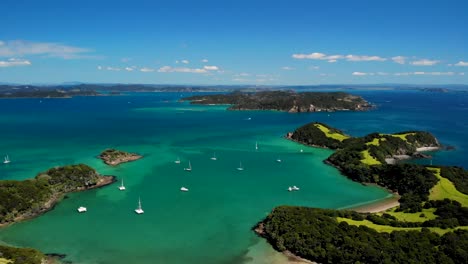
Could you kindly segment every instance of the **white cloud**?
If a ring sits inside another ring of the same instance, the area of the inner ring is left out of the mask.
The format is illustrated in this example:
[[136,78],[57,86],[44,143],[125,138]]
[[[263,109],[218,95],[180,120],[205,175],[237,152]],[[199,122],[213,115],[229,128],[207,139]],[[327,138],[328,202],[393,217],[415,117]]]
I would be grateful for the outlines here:
[[318,66],[311,66],[307,69],[312,70],[317,70],[321,68]]
[[111,71],[121,71],[121,69],[119,68],[110,67],[106,67],[106,70]]
[[208,59],[202,59],[201,62],[206,63],[208,62]]
[[294,54],[293,53],[292,58],[297,59],[303,59],[322,60],[326,60],[329,62],[335,62],[339,59],[341,59],[345,57],[342,55],[327,55],[323,53],[314,52],[316,53],[304,54]]
[[338,60],[345,59],[348,61],[384,61],[388,59],[378,56],[356,55],[351,54],[347,55],[346,56],[337,54],[338,55],[328,55],[323,53],[313,52],[315,53],[305,54],[294,54],[293,53],[292,58],[297,59],[304,59],[321,60],[325,60],[331,63],[337,62]]
[[12,58],[9,59],[5,61],[0,61],[0,67],[6,67],[23,66],[27,66],[31,65],[31,62],[28,60]]
[[406,60],[407,58],[403,56],[397,56],[390,58],[396,63],[401,64],[405,64],[406,62]]
[[125,67],[125,70],[128,71],[132,71],[135,69],[132,67]]
[[285,66],[280,69],[288,71],[290,70],[294,70],[294,68],[293,67]]
[[468,66],[468,62],[460,61],[457,63],[453,65],[457,66]]
[[383,72],[377,72],[377,75],[384,76],[390,75],[388,74],[390,73]]
[[155,70],[155,69],[144,67],[145,68],[141,68],[140,71],[143,72],[154,72]]
[[219,67],[215,66],[204,66],[203,69],[210,71],[215,71],[219,70]]
[[104,68],[101,66],[97,66],[98,71],[99,70],[102,70]]
[[352,75],[357,76],[364,76],[368,75],[368,73],[360,72],[353,72]]
[[346,58],[349,61],[385,61],[388,59],[377,56],[357,55],[347,55]]
[[190,62],[187,60],[181,60],[181,63],[185,64],[189,64]]
[[180,67],[176,68],[169,66],[164,66],[160,68],[159,67],[158,72],[165,73],[177,72],[184,73],[205,73],[209,72],[205,69],[195,68]]
[[234,76],[239,77],[246,77],[252,75],[248,73],[240,73]]
[[46,55],[52,57],[57,57],[65,59],[94,58],[92,56],[84,54],[91,52],[91,50],[77,47],[64,45],[59,43],[35,42],[31,42],[20,40],[16,40],[14,41],[0,41],[0,57],[22,56],[27,55]]
[[410,62],[411,65],[420,66],[431,66],[436,64],[440,62],[441,61],[435,60],[422,59],[420,60]]
[[438,76],[452,76],[456,74],[453,72],[423,72],[417,71],[419,72],[410,72],[394,73],[395,76],[404,76],[417,75],[421,75]]

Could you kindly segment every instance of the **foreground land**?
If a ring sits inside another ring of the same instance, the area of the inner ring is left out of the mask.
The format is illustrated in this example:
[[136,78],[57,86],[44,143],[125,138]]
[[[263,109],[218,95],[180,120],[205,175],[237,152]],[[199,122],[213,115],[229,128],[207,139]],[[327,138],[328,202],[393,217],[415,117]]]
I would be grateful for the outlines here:
[[[39,173],[35,178],[22,181],[8,180],[4,180],[0,181],[0,227],[13,223],[36,217],[52,209],[67,193],[87,190],[104,186],[113,183],[116,177],[110,176],[100,176],[92,167],[82,164],[51,168],[44,172]],[[42,264],[51,260],[40,252],[33,249],[24,249],[5,246],[0,246],[0,261],[4,261],[8,260],[15,264]]]
[[361,97],[342,92],[309,92],[297,93],[293,91],[263,91],[255,93],[247,93],[235,92],[227,94],[202,95],[183,98],[182,101],[189,101],[193,104],[212,105],[231,105],[228,110],[270,110],[285,111],[293,113],[302,112],[337,111],[363,111],[372,108],[371,104]]
[[[272,213],[254,228],[257,233],[268,240],[276,250],[289,252],[303,258],[321,263],[468,263],[468,171],[458,167],[434,166],[426,166],[411,164],[388,163],[388,159],[398,155],[405,155],[411,157],[421,157],[417,150],[434,150],[440,146],[436,138],[427,132],[417,131],[410,131],[394,134],[373,133],[364,137],[356,138],[346,135],[341,131],[321,123],[311,123],[299,128],[292,133],[288,133],[288,138],[310,146],[337,149],[325,162],[338,168],[346,176],[355,181],[367,184],[376,184],[386,188],[399,197],[399,205],[382,213],[367,206],[367,214],[346,210],[329,210],[313,208],[283,206],[275,208]],[[395,200],[389,200],[387,206],[391,202],[396,205]]]

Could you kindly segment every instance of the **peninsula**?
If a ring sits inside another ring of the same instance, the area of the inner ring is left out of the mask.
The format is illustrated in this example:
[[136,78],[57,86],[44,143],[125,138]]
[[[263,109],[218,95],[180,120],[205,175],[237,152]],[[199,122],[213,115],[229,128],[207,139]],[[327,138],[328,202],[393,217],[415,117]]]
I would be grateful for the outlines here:
[[119,150],[113,149],[106,149],[98,156],[108,165],[115,166],[122,163],[133,161],[143,158],[141,157],[144,157],[135,153],[131,153]]
[[[36,217],[52,209],[67,193],[87,190],[95,188],[99,188],[115,182],[115,176],[103,176],[98,173],[92,168],[84,164],[78,164],[59,167],[55,167],[40,173],[34,178],[21,181],[11,180],[0,180],[0,228],[9,224]],[[14,261],[11,263],[19,263],[38,264],[45,263],[49,257],[34,249],[7,247],[9,246],[0,246],[1,253],[0,260],[4,259]]]
[[458,167],[436,166],[427,166],[395,163],[388,160],[400,155],[406,155],[410,157],[420,157],[417,150],[433,150],[441,146],[436,138],[429,133],[420,131],[411,131],[393,134],[372,133],[364,137],[355,138],[325,124],[314,122],[301,127],[288,134],[288,138],[310,146],[328,148],[337,150],[325,162],[338,168],[347,177],[357,182],[382,186],[398,196],[400,205],[384,212],[370,213],[360,213],[348,210],[335,210],[288,206],[277,207],[263,220],[254,227],[255,232],[266,239],[278,251],[287,252],[305,259],[322,263],[465,263],[468,256],[468,185],[468,171]]
[[372,105],[361,97],[342,92],[302,92],[300,93],[292,91],[260,91],[262,92],[250,93],[235,92],[227,94],[199,95],[181,99],[181,101],[188,101],[192,104],[211,105],[231,105],[228,110],[270,110],[283,111],[293,113],[303,112],[338,111],[363,111],[371,109]]

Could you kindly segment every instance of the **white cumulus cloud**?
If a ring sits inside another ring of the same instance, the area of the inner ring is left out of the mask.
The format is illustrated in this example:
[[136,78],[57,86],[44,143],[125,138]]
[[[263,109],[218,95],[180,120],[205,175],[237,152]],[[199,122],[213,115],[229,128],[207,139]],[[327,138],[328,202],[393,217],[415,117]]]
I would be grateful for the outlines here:
[[155,70],[155,69],[144,67],[139,70],[142,72],[154,72]]
[[20,40],[16,40],[12,41],[0,41],[0,57],[22,56],[29,55],[44,55],[52,57],[57,57],[65,59],[91,58],[94,56],[87,55],[91,50],[84,48],[77,47],[65,45],[59,43],[37,42],[32,42]]
[[284,70],[288,70],[286,71],[294,70],[294,68],[289,66],[285,66],[280,69]]
[[31,65],[31,62],[28,60],[12,58],[9,59],[5,61],[0,61],[0,67],[6,67],[23,66],[27,66]]
[[353,72],[352,75],[357,76],[364,76],[368,75],[368,73],[362,72]]
[[346,58],[349,61],[385,61],[388,59],[377,56],[358,55],[357,55],[347,55]]
[[190,63],[189,60],[182,60],[180,61],[184,64],[189,64]]
[[208,59],[202,59],[201,62],[206,63],[208,62]]
[[422,59],[420,60],[418,60],[410,62],[411,65],[420,66],[431,66],[436,64],[440,62],[441,61],[436,60]]
[[405,64],[406,62],[406,60],[407,58],[403,56],[397,56],[390,58],[396,63],[401,64]]
[[178,67],[175,68],[170,66],[164,66],[160,68],[159,67],[158,72],[165,73],[179,72],[182,73],[205,73],[209,72],[205,69],[196,68]]
[[457,63],[453,65],[457,66],[468,66],[468,62],[460,61]]
[[210,71],[215,71],[219,70],[219,67],[215,66],[204,66],[203,69]]

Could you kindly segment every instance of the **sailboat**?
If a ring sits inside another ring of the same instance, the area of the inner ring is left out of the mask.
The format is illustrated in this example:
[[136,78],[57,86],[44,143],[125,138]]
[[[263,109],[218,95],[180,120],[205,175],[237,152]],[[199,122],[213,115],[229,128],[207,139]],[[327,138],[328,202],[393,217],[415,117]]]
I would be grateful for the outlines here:
[[258,142],[256,142],[255,145],[255,149],[258,150]]
[[279,158],[275,160],[277,161],[275,162],[281,163],[283,161]]
[[188,192],[189,190],[189,189],[185,187],[181,187],[180,190],[180,191],[184,192]]
[[240,161],[240,165],[237,169],[237,170],[241,171],[245,170],[244,169],[241,162]]
[[11,162],[8,155],[6,155],[3,162],[5,164],[7,164]]
[[217,160],[216,155],[214,152],[213,155],[210,159],[216,161]]
[[177,160],[173,161],[175,162],[173,163],[180,164],[180,162],[181,162],[179,157],[178,156]]
[[189,168],[184,168],[185,171],[190,171],[188,172],[192,171],[192,169],[190,161],[189,160],[188,167]]
[[136,213],[139,214],[143,214],[144,212],[141,205],[141,199],[139,198],[138,204],[138,208],[136,209],[135,210]]
[[125,188],[123,179],[122,177],[121,185],[118,187],[120,191],[123,191],[127,188]]

